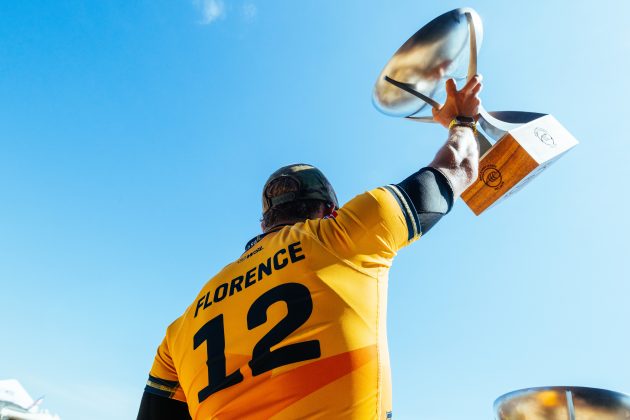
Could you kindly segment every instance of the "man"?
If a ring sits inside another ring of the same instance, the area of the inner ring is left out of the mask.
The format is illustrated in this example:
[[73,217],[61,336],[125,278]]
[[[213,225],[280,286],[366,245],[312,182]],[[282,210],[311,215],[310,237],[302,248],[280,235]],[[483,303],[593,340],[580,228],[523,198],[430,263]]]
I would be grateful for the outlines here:
[[158,349],[141,404],[138,419],[269,419],[324,418],[387,419],[392,417],[389,358],[386,337],[386,300],[388,271],[397,250],[416,240],[438,222],[452,207],[454,201],[476,177],[479,155],[474,133],[479,104],[480,76],[475,76],[459,92],[452,80],[446,81],[447,101],[442,108],[433,110],[434,119],[449,129],[448,139],[430,164],[398,184],[375,189],[358,196],[339,209],[333,188],[321,172],[310,165],[300,164],[284,167],[273,173],[263,188],[263,233],[248,243],[245,253],[208,281],[181,317],[168,327],[165,339]]

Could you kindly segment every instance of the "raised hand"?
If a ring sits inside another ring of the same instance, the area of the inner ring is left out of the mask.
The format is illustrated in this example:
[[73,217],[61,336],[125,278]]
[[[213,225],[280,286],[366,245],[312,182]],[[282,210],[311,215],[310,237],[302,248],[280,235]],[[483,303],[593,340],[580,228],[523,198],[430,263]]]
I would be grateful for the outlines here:
[[446,81],[446,87],[447,97],[446,101],[440,109],[434,108],[432,110],[434,120],[443,126],[448,128],[451,121],[457,116],[468,116],[477,119],[479,111],[478,111],[481,101],[478,95],[482,88],[481,75],[476,75],[471,78],[461,90],[457,90],[454,79],[450,79]]

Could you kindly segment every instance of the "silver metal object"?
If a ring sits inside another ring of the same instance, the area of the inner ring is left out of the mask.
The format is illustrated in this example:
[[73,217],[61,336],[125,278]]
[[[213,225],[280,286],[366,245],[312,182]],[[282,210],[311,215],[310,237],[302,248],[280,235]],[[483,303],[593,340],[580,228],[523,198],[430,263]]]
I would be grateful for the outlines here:
[[[421,122],[434,122],[429,108],[439,108],[442,104],[436,99],[444,95],[445,80],[452,78],[459,82],[465,82],[477,74],[477,57],[483,38],[483,26],[480,16],[472,8],[458,8],[436,18],[420,29],[402,45],[389,61],[377,79],[373,92],[373,103],[377,109],[387,115],[405,118]],[[481,105],[479,112],[479,123],[485,133],[495,142],[511,130],[546,114],[514,111],[487,112]],[[481,156],[492,147],[492,142],[481,133],[477,132]]]
[[[420,29],[399,48],[379,75],[373,90],[373,103],[378,110],[390,116],[401,117],[421,122],[434,122],[431,109],[439,109],[445,93],[446,79],[453,78],[461,86],[477,74],[477,57],[483,36],[482,22],[478,14],[471,8],[459,8],[441,15]],[[579,143],[553,116],[539,113],[506,111],[489,112],[479,105],[478,123],[480,128],[475,133],[479,147],[479,179],[473,181],[462,194],[463,200],[477,216],[496,203],[510,196],[521,188],[564,153]]]
[[[458,8],[438,17],[423,27],[404,43],[389,61],[377,79],[373,93],[373,102],[378,110],[390,116],[411,118],[429,122],[432,118],[422,118],[422,112],[427,110],[427,105],[437,108],[441,105],[434,99],[444,92],[445,81],[450,78],[460,81],[466,80],[468,76],[472,77],[475,73],[469,74],[472,66],[476,73],[476,63],[477,50],[481,45],[483,34],[481,19],[472,8]],[[471,56],[476,61],[471,67]],[[475,50],[473,55],[470,51],[471,45]]]
[[603,389],[583,387],[569,387],[557,386],[555,387],[545,387],[531,388],[514,391],[499,397],[494,403],[495,420],[630,420],[630,396],[620,393]]

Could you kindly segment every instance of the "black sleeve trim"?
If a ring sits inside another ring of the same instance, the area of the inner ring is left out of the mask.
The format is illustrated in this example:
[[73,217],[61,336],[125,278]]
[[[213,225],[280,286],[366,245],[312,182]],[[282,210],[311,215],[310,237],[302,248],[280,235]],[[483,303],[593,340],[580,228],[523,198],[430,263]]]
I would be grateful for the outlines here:
[[447,178],[438,170],[430,167],[426,167],[413,174],[398,185],[399,189],[405,192],[409,200],[415,208],[419,226],[420,234],[424,234],[430,230],[441,218],[451,210],[454,200],[453,190]]
[[398,203],[401,209],[405,219],[408,231],[408,241],[411,241],[421,234],[420,227],[420,222],[416,211],[412,202],[409,198],[405,191],[400,188],[396,185],[390,185],[383,187],[392,194]]
[[145,392],[142,398],[137,418],[137,420],[191,420],[187,403],[167,398],[161,397],[151,393]]

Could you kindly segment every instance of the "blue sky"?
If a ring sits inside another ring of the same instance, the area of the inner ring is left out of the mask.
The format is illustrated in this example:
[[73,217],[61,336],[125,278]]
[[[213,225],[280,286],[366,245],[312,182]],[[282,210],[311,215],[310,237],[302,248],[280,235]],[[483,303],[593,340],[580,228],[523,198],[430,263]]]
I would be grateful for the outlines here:
[[630,317],[629,223],[627,114],[630,89],[625,72],[630,66],[630,5],[627,1],[433,2],[405,1],[284,2],[183,0],[137,1],[1,2],[0,9],[0,274],[4,317],[0,378],[18,378],[33,396],[47,395],[45,405],[64,420],[134,418],[147,373],[166,326],[181,313],[207,279],[241,253],[244,242],[259,232],[260,190],[269,173],[285,164],[304,160],[320,167],[334,184],[342,203],[368,188],[399,181],[430,161],[447,134],[439,127],[398,120],[379,114],[371,104],[371,88],[386,61],[402,42],[435,16],[462,5],[475,8],[485,23],[478,70],[484,75],[483,103],[490,110],[522,110],[551,113],[582,143],[509,200],[476,218],[462,202],[429,235],[399,254],[390,275],[388,328],[394,381],[394,413],[398,419],[489,419],[493,400],[503,393],[523,387],[565,384],[602,387],[630,393],[627,322]]

